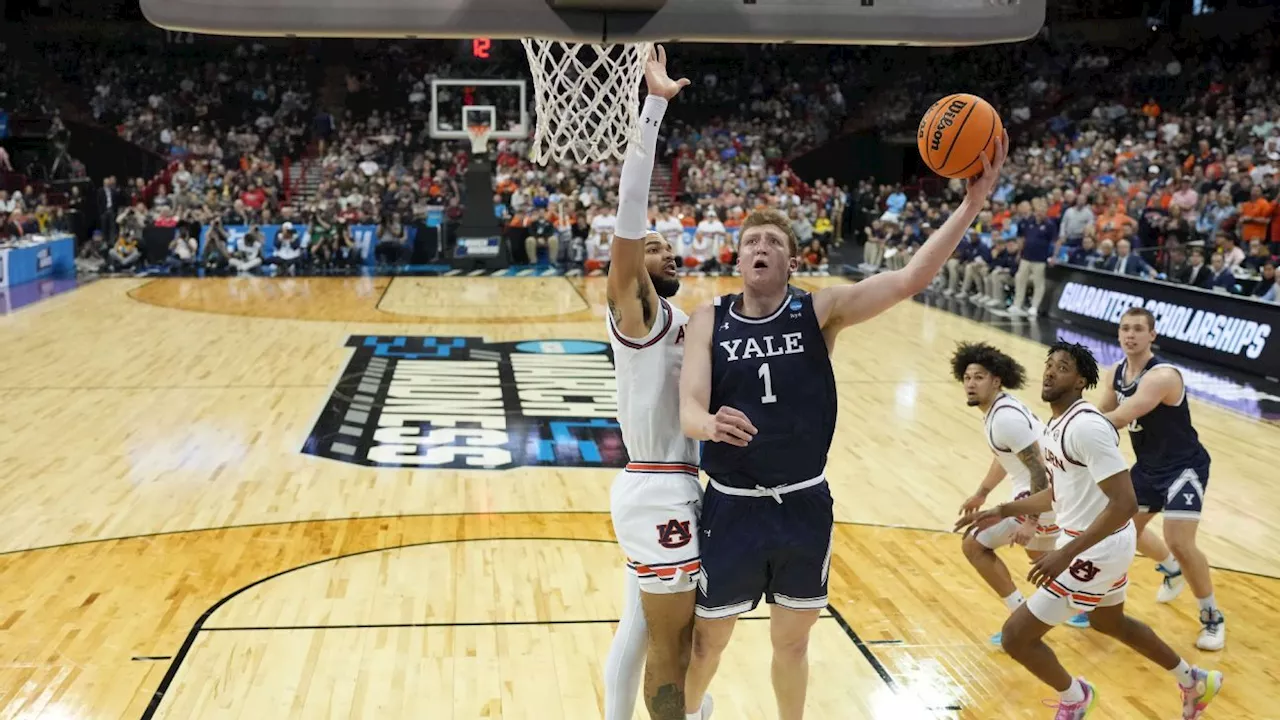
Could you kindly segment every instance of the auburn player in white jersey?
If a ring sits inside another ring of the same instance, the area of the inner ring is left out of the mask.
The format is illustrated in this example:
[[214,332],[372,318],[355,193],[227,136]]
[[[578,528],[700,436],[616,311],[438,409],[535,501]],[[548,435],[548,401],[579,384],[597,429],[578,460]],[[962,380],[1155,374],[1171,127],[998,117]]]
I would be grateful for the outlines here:
[[629,147],[621,171],[618,211],[607,284],[608,330],[615,357],[618,392],[618,417],[630,461],[614,482],[611,492],[611,515],[615,532],[629,568],[625,607],[605,668],[606,720],[631,720],[642,669],[649,668],[644,674],[644,703],[653,720],[683,720],[685,676],[691,647],[694,606],[701,564],[697,528],[703,493],[698,477],[698,443],[685,437],[680,430],[679,389],[687,315],[666,301],[679,290],[674,251],[663,236],[647,230],[648,194],[658,132],[668,101],[689,81],[673,81],[666,75],[665,52],[659,47],[645,65],[648,94],[641,116],[641,139]]
[[[990,493],[1007,475],[1011,480],[1013,501],[1024,498],[1046,489],[1048,480],[1039,443],[1044,426],[1025,405],[1006,391],[1021,389],[1025,378],[1025,369],[1015,359],[986,343],[962,343],[951,358],[953,376],[963,384],[968,405],[983,411],[986,442],[995,456],[977,492],[962,505],[961,514],[979,511]],[[965,535],[962,546],[965,557],[1012,612],[1026,600],[1014,583],[1007,567],[995,552],[998,548],[1011,545],[1023,545],[1032,562],[1056,546],[1060,531],[1051,512],[1006,518],[991,527]],[[1001,644],[1001,633],[996,633],[990,640],[995,645]]]
[[1082,397],[1085,390],[1098,384],[1099,369],[1092,354],[1085,346],[1060,342],[1050,348],[1044,371],[1041,398],[1050,404],[1054,415],[1046,425],[1041,443],[1049,479],[1049,488],[1026,498],[963,517],[956,528],[986,528],[1006,518],[1055,510],[1063,532],[1056,549],[1036,559],[1027,578],[1040,588],[1010,616],[1003,629],[1003,647],[1008,654],[1060,694],[1055,720],[1083,720],[1096,708],[1098,696],[1094,686],[1082,678],[1072,678],[1042,639],[1046,633],[1081,609],[1090,613],[1091,627],[1118,640],[1171,673],[1177,681],[1182,699],[1182,717],[1187,720],[1198,719],[1222,687],[1223,674],[1191,666],[1146,625],[1124,613],[1128,571],[1136,552],[1137,536],[1133,522],[1138,506],[1128,467],[1119,450],[1119,437],[1112,423]]

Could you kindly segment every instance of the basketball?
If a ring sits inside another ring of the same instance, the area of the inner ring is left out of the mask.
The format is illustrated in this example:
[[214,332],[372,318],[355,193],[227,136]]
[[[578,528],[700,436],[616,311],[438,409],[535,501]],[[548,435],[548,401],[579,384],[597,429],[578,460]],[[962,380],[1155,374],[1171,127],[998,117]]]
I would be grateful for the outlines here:
[[1003,135],[1004,129],[1001,118],[992,106],[982,98],[969,94],[953,94],[941,98],[926,111],[919,124],[917,143],[921,157],[929,168],[942,177],[967,179],[980,173],[983,168],[980,155],[985,152],[989,160],[994,160],[996,148],[995,140]]

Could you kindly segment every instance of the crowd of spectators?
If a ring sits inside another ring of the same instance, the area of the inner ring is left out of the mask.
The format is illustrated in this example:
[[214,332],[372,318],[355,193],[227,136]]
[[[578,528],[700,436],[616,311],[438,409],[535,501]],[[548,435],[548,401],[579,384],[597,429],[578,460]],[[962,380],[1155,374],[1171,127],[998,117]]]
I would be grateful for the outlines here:
[[[1073,100],[1035,128],[1035,133],[1014,146],[1001,183],[971,231],[972,241],[961,245],[935,286],[944,294],[964,297],[1014,315],[1039,312],[1045,289],[1045,265],[1060,262],[1276,301],[1275,270],[1280,248],[1280,96],[1280,68],[1274,64],[1275,35],[1268,28],[1232,43],[1190,47],[1170,43],[1112,72],[1107,88],[1073,88]],[[876,219],[865,228],[867,270],[901,265],[959,198],[963,184],[951,181],[939,192],[908,198],[901,188],[880,188],[872,212]],[[1098,54],[1077,61],[1109,68],[1111,61]]]
[[[755,207],[778,206],[792,216],[808,268],[823,267],[832,244],[851,228],[864,247],[866,269],[900,267],[964,195],[960,182],[911,188],[863,183],[851,191],[828,179],[805,184],[785,162],[842,129],[874,128],[888,136],[911,132],[923,102],[960,86],[997,104],[1015,139],[1005,175],[988,206],[940,279],[938,289],[1015,313],[1035,311],[1044,292],[1044,265],[1059,261],[1264,297],[1273,274],[1280,215],[1280,113],[1273,33],[1265,29],[1242,40],[1190,47],[1166,40],[1123,50],[1083,50],[1040,38],[1020,45],[933,50],[904,63],[905,48],[805,48],[774,46],[692,48],[683,59],[693,82],[671,114],[655,186],[654,228],[666,227],[689,272],[725,271],[733,264],[735,227]],[[345,238],[354,224],[376,226],[379,261],[406,261],[405,230],[439,208],[447,224],[461,219],[467,145],[430,137],[431,80],[460,74],[520,74],[523,57],[507,57],[487,70],[453,68],[447,43],[362,42],[346,67],[338,97],[324,94],[334,85],[297,44],[226,41],[200,53],[126,39],[117,43],[47,44],[47,56],[98,121],[174,162],[161,178],[132,178],[98,191],[99,237],[85,244],[86,260],[126,271],[141,228],[184,228],[194,239],[205,225],[332,227],[338,245],[313,254],[323,268],[353,261]],[[495,211],[517,262],[547,261],[590,272],[606,260],[619,166],[610,162],[578,166],[530,163],[524,141],[495,142]],[[236,270],[235,246],[188,264],[183,243],[175,240],[173,266]],[[511,97],[495,94],[499,125],[510,125],[519,114]],[[867,69],[912,66],[888,81]],[[286,173],[285,158],[306,164],[306,173]],[[17,226],[43,227],[24,216]],[[28,206],[29,216],[52,215]]]

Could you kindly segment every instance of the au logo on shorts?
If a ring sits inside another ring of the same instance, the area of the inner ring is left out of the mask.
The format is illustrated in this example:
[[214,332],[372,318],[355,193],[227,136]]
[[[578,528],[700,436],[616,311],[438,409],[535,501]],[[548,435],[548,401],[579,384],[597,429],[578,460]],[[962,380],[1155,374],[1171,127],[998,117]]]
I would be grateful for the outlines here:
[[623,467],[627,460],[618,423],[615,367],[611,348],[605,343],[576,340],[556,340],[492,343],[476,337],[351,336],[346,344],[354,350],[301,452],[363,466],[454,469],[507,469],[524,466]]
[[665,523],[657,526],[658,534],[658,541],[661,546],[670,549],[680,548],[688,544],[692,538],[689,521],[679,521],[671,519]]
[[1100,571],[1091,561],[1085,560],[1077,560],[1069,567],[1069,572],[1073,578],[1081,582],[1091,582]]

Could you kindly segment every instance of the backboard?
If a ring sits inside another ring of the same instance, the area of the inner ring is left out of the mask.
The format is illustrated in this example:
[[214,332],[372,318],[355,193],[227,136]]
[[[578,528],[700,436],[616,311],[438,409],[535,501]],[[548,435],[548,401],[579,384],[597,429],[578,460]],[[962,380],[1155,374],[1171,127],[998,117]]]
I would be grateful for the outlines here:
[[[1046,0],[141,0],[142,11],[151,22],[166,29],[228,35],[455,38],[476,37],[508,39],[534,37],[569,41],[618,43],[697,41],[703,42],[960,45],[1016,41],[1034,36],[1043,24]],[[582,8],[657,6],[657,11],[612,11]]]
[[470,79],[433,79],[431,85],[431,113],[429,131],[431,137],[441,139],[468,139],[468,125],[483,123],[490,126],[492,140],[509,140],[525,138],[530,133],[529,106],[526,81],[519,80]]

